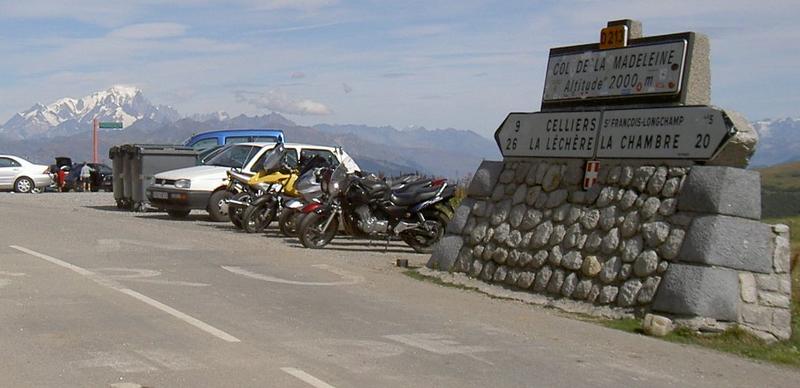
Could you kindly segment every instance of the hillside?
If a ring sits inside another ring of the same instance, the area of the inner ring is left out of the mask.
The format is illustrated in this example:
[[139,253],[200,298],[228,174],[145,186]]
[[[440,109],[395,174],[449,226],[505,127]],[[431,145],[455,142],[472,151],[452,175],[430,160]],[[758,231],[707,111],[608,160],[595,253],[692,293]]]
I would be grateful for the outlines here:
[[757,171],[761,172],[762,184],[762,218],[787,217],[800,215],[800,162],[792,162],[759,169]]

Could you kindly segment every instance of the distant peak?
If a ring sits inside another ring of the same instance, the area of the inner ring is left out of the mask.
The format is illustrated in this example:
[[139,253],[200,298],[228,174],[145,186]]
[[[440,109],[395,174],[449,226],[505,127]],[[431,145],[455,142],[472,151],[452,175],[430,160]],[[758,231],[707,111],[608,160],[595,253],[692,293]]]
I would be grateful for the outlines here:
[[113,86],[107,90],[108,93],[120,95],[128,96],[132,97],[139,93],[142,93],[140,89],[132,85],[128,85],[118,84]]

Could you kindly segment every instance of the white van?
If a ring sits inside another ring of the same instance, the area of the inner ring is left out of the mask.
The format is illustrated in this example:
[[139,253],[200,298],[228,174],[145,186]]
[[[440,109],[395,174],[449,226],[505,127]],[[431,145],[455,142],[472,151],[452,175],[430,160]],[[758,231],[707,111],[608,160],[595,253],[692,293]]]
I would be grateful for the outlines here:
[[[261,167],[265,153],[276,145],[275,143],[241,143],[228,146],[202,165],[168,171],[156,174],[154,183],[147,190],[147,197],[152,207],[165,211],[173,217],[186,217],[192,209],[207,210],[213,221],[227,221],[227,206],[223,200],[227,194],[227,171],[233,168],[239,169],[242,173],[254,175]],[[339,147],[331,147],[290,143],[283,143],[289,155],[289,163],[296,165],[299,160],[319,155],[335,164],[343,163],[349,172],[359,171],[359,167],[351,157]]]

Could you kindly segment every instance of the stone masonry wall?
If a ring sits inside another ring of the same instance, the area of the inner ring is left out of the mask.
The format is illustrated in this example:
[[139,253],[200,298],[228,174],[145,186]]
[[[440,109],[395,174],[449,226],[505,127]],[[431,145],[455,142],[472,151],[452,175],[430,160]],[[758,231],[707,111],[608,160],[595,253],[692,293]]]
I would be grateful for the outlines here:
[[655,311],[676,317],[699,317],[728,322],[737,322],[755,331],[783,339],[790,335],[789,317],[788,228],[781,226],[772,227],[760,223],[760,178],[756,172],[727,167],[695,166],[670,162],[603,161],[597,184],[587,191],[583,191],[584,161],[565,159],[545,160],[529,159],[524,161],[484,162],[474,176],[465,199],[448,227],[447,235],[436,248],[428,264],[430,268],[464,273],[484,281],[541,294],[630,311]]

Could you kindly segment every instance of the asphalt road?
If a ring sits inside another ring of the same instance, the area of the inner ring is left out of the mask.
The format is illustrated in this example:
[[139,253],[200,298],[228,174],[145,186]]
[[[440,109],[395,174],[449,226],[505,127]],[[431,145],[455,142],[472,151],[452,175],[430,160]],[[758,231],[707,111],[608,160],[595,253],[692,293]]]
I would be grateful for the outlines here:
[[392,264],[401,257],[419,266],[428,259],[395,242],[385,254],[381,245],[369,246],[366,241],[341,239],[324,250],[304,250],[296,240],[283,238],[272,228],[265,236],[238,233],[229,224],[208,223],[202,214],[192,214],[187,221],[171,220],[159,213],[134,214],[116,211],[110,194],[57,194],[21,195],[1,193],[0,204],[0,386],[7,387],[325,387],[660,387],[664,386],[693,387],[798,387],[800,372],[690,346],[682,346],[574,320],[546,309],[410,279]]

